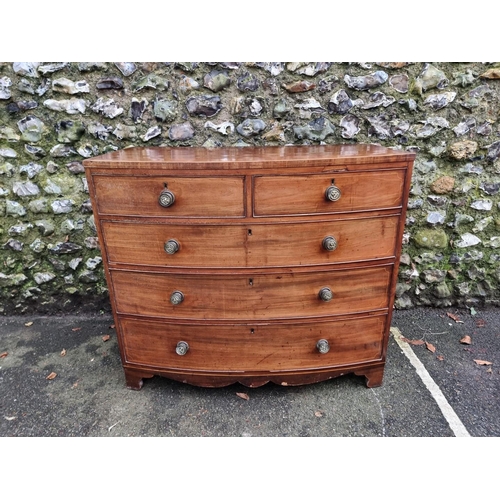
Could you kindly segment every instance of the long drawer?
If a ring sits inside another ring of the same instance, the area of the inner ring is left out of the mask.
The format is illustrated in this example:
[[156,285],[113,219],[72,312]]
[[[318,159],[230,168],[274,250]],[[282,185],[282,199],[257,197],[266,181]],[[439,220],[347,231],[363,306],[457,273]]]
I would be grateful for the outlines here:
[[[101,225],[109,262],[146,266],[244,267],[301,266],[372,260],[394,257],[397,244],[398,216],[392,216],[323,222],[272,224],[253,223],[237,224],[195,224],[189,225],[118,221],[103,221]],[[337,247],[333,250],[324,249],[323,240],[329,237],[334,237]],[[172,240],[178,243],[178,251],[172,254],[166,252],[165,244]]]
[[[256,274],[197,274],[155,273],[112,270],[110,274],[115,293],[116,310],[120,313],[179,319],[244,320],[277,319],[300,317],[318,317],[332,315],[349,314],[364,311],[387,309],[393,264],[375,267],[334,271]],[[178,294],[171,303],[173,293],[182,293],[181,302]],[[325,289],[329,289],[332,296],[327,292],[320,293]]]
[[[242,324],[195,325],[191,324],[171,324],[132,318],[120,319],[126,362],[161,368],[218,371],[226,372],[237,371],[266,371],[296,370],[345,365],[381,359],[382,355],[383,337],[387,319],[386,315],[338,321],[330,321],[300,324],[295,323],[274,325]],[[326,340],[331,349],[322,355],[315,346],[320,339]],[[189,348],[186,354],[181,356],[176,353],[177,342],[186,342]]]
[[[278,175],[254,176],[254,215],[258,216],[271,215],[291,215],[347,212],[394,208],[401,207],[403,194],[401,188],[404,184],[406,170],[400,169],[387,171],[359,172],[301,175]],[[327,192],[330,188],[330,200],[327,196]]]

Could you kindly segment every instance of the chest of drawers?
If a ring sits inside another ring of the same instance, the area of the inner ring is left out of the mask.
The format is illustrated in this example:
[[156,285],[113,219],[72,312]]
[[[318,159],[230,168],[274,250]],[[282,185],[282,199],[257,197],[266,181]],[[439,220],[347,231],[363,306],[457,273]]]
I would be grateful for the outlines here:
[[348,373],[363,375],[369,388],[382,383],[414,154],[371,145],[340,145],[248,148],[131,148],[84,160],[127,387],[140,390],[144,379],[157,375],[209,388],[238,382],[252,388],[271,382],[286,385],[314,383]]

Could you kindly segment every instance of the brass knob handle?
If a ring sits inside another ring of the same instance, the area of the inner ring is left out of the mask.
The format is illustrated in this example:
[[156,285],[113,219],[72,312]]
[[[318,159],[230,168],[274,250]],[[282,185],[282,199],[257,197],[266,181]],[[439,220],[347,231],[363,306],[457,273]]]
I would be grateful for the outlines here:
[[160,194],[158,201],[161,206],[166,208],[174,204],[175,200],[175,196],[174,193],[167,189],[164,189]]
[[182,292],[178,291],[175,291],[171,294],[170,301],[173,305],[177,305],[181,303],[184,299],[184,295]]
[[325,339],[321,339],[317,342],[316,347],[320,354],[325,354],[329,352],[330,348],[328,341]]
[[337,247],[337,240],[332,236],[328,236],[323,239],[322,245],[325,250],[330,251],[334,251]]
[[337,187],[333,185],[329,187],[328,187],[325,192],[325,196],[326,200],[334,202],[335,201],[339,200],[341,196],[341,190]]
[[165,252],[170,255],[172,255],[179,251],[180,247],[179,243],[174,239],[170,239],[165,243],[164,248]]
[[329,287],[323,287],[319,292],[319,298],[324,301],[326,302],[330,301],[333,297],[333,293]]
[[189,345],[187,342],[183,341],[179,341],[176,346],[176,353],[181,356],[185,355],[188,351],[189,349]]

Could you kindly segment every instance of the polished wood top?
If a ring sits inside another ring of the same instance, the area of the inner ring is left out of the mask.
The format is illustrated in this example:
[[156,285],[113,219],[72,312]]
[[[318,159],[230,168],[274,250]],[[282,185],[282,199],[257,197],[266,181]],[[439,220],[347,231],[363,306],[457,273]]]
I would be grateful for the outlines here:
[[359,145],[349,144],[337,144],[339,145],[305,146],[228,147],[212,149],[197,147],[131,147],[83,160],[84,167],[128,168],[132,167],[141,169],[152,168],[187,169],[205,169],[209,168],[234,170],[244,167],[259,168],[285,167],[289,166],[314,167],[342,165],[348,164],[353,165],[398,163],[412,161],[415,157],[415,153],[406,151],[389,149],[378,145],[364,144]]

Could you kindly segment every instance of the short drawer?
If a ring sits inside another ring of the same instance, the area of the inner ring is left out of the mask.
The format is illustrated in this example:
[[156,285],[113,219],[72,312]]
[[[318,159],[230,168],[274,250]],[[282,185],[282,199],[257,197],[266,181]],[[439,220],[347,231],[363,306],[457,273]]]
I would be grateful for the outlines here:
[[283,175],[255,176],[253,181],[254,197],[254,216],[286,215],[324,214],[397,208],[402,206],[402,196],[406,170],[402,169],[389,170],[309,175]]
[[391,281],[392,265],[334,271],[256,274],[170,274],[114,270],[110,272],[113,285],[116,308],[119,313],[181,319],[246,320],[318,317],[384,309],[388,307]]
[[[160,368],[230,372],[296,370],[346,365],[381,359],[387,318],[383,315],[349,320],[299,324],[295,323],[271,325],[233,324],[202,325],[184,324],[172,324],[128,318],[120,319],[120,325],[126,362]],[[318,351],[317,344],[320,339],[328,341],[329,351],[323,354]],[[176,354],[176,347],[179,342],[187,343],[188,349],[184,355]]]
[[[244,177],[174,177],[169,175],[161,176],[142,177],[138,176],[100,175],[94,174],[92,179],[97,207],[100,214],[141,216],[176,217],[241,217],[245,215],[244,194]],[[173,203],[169,206],[161,206],[160,197],[167,191],[172,194],[162,198],[164,205],[173,199]]]
[[[108,259],[111,264],[129,264],[141,266],[158,266],[219,268],[226,267],[270,267],[314,265],[382,259],[395,257],[399,219],[398,215],[384,217],[315,222],[272,224],[255,223],[241,224],[162,224],[146,222],[102,221],[101,226]],[[336,246],[332,249],[325,248],[327,238],[333,238]],[[168,243],[174,241],[178,245],[172,250]]]

